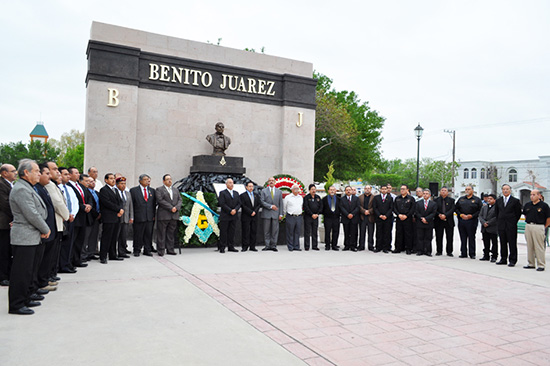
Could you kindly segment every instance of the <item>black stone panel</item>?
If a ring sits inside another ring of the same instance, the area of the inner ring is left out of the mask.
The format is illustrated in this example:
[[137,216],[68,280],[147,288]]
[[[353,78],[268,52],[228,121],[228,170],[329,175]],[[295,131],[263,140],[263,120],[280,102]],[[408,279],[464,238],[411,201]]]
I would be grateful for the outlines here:
[[193,164],[190,169],[190,173],[206,173],[229,174],[236,174],[240,175],[245,174],[246,170],[243,165],[243,157],[234,157],[224,156],[223,159],[226,164],[221,164],[222,156],[206,155],[199,155],[197,156],[193,156]]
[[[315,109],[315,89],[317,80],[290,74],[279,74],[249,69],[146,52],[136,48],[96,41],[90,41],[87,49],[88,61],[88,73],[86,79],[86,84],[90,80],[104,81],[137,86],[142,88],[207,96],[275,105],[293,106],[311,109]],[[169,73],[164,74],[166,81],[151,78],[151,64],[168,66]],[[207,86],[203,85],[199,76],[197,80],[199,85],[193,85],[194,75],[192,70],[197,70],[203,74],[208,73],[204,80]],[[174,75],[174,70],[182,74],[182,83]],[[185,84],[185,72],[179,69],[189,70],[190,76]],[[265,80],[264,93],[260,93],[260,85]],[[235,90],[229,89],[229,80],[233,81],[232,86]],[[227,86],[222,89],[224,81]],[[270,90],[273,95],[267,95]]]

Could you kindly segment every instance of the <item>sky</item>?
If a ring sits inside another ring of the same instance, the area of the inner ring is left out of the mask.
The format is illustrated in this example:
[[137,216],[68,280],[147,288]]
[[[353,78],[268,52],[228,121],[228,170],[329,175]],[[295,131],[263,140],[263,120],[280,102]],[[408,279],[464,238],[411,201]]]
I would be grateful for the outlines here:
[[85,77],[87,70],[86,51],[92,20],[196,41],[216,43],[221,38],[220,45],[239,49],[264,47],[266,54],[311,62],[315,70],[332,78],[334,89],[353,91],[374,110],[386,118],[381,149],[383,159],[416,158],[417,142],[413,130],[419,124],[425,129],[420,144],[420,156],[441,160],[452,161],[452,140],[447,130],[456,130],[456,159],[493,161],[531,159],[550,154],[550,20],[550,2],[544,0],[408,1],[276,1],[155,1],[27,1],[3,1],[0,7],[0,37],[2,49],[0,60],[0,143],[29,140],[29,134],[39,120],[43,121],[51,138],[57,138],[72,129],[84,130],[86,97]]

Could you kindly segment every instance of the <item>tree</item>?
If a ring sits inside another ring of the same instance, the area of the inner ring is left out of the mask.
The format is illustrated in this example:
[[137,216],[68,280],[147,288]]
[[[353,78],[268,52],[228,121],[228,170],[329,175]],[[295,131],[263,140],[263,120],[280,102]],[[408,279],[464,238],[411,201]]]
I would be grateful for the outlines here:
[[71,149],[75,149],[79,145],[84,143],[84,132],[81,132],[75,129],[71,129],[70,132],[62,134],[60,140],[50,139],[50,144],[55,147],[59,149],[60,153],[58,157],[59,161],[63,161],[66,153]]
[[0,163],[4,164],[7,163],[17,167],[20,160],[26,158],[34,160],[40,163],[48,161],[55,161],[59,153],[59,149],[52,146],[48,143],[43,144],[42,142],[38,141],[29,142],[26,146],[22,141],[18,141],[0,145]]
[[355,92],[342,91],[338,92],[332,88],[332,80],[324,75],[314,72],[314,78],[318,79],[316,99],[318,106],[316,112],[315,166],[314,174],[315,180],[321,181],[328,165],[333,161],[337,178],[344,180],[355,179],[366,174],[380,163],[380,153],[379,149],[381,138],[381,130],[386,119],[371,109],[367,102],[362,102]]
[[84,142],[74,147],[68,148],[66,152],[62,158],[57,160],[57,164],[60,166],[69,167],[76,167],[81,172],[83,172],[84,158]]

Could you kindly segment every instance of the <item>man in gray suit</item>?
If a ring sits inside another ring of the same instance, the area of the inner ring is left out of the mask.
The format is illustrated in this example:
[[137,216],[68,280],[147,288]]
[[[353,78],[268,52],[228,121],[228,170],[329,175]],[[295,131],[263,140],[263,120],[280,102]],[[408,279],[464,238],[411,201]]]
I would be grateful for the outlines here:
[[[33,300],[30,292],[33,276],[40,264],[37,253],[42,239],[47,239],[51,234],[50,229],[45,220],[47,216],[46,205],[35,190],[34,185],[38,183],[40,175],[39,166],[31,159],[21,159],[18,169],[18,174],[20,178],[15,184],[10,194],[10,205],[14,219],[11,234],[11,242],[13,253],[13,260],[10,277],[10,283],[8,295],[9,299],[9,314],[31,315],[35,312],[28,307],[40,306],[39,302]],[[35,300],[44,299],[39,296]]]
[[121,176],[116,178],[116,185],[118,192],[117,192],[121,199],[123,203],[123,207],[124,213],[120,218],[120,222],[119,231],[117,237],[118,257],[125,258],[130,258],[129,253],[131,253],[127,248],[127,237],[129,226],[129,224],[133,224],[134,218],[133,207],[133,203],[132,199],[131,194],[126,188],[126,178]]
[[163,175],[163,185],[156,190],[156,197],[158,206],[156,218],[157,222],[157,245],[158,255],[162,256],[166,253],[170,255],[176,255],[175,249],[177,224],[179,219],[179,214],[182,204],[182,200],[180,192],[172,185],[172,177],[168,174]]
[[261,215],[263,222],[265,246],[262,250],[264,251],[268,250],[277,251],[277,246],[279,227],[279,222],[283,216],[283,201],[282,192],[275,187],[275,180],[273,176],[268,179],[268,187],[264,188],[261,193],[261,204],[263,208]]

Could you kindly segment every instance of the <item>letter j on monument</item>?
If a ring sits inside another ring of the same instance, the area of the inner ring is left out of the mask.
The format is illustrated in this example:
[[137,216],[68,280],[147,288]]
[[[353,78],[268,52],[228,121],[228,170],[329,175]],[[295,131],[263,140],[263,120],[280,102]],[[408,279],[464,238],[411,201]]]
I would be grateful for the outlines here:
[[[151,176],[153,186],[162,184],[162,176],[168,171],[175,177],[186,177],[193,165],[193,156],[215,155],[229,162],[231,157],[243,157],[247,176],[254,181],[262,181],[276,173],[283,172],[299,177],[308,183],[313,180],[314,153],[315,95],[316,80],[312,78],[314,68],[311,63],[244,51],[101,23],[93,22],[87,50],[88,70],[86,77],[87,98],[85,134],[85,166],[96,166],[100,172],[122,171],[129,180],[137,183],[137,176],[145,172]],[[211,129],[216,122],[221,122],[221,128]],[[210,144],[205,143],[205,135]]]

